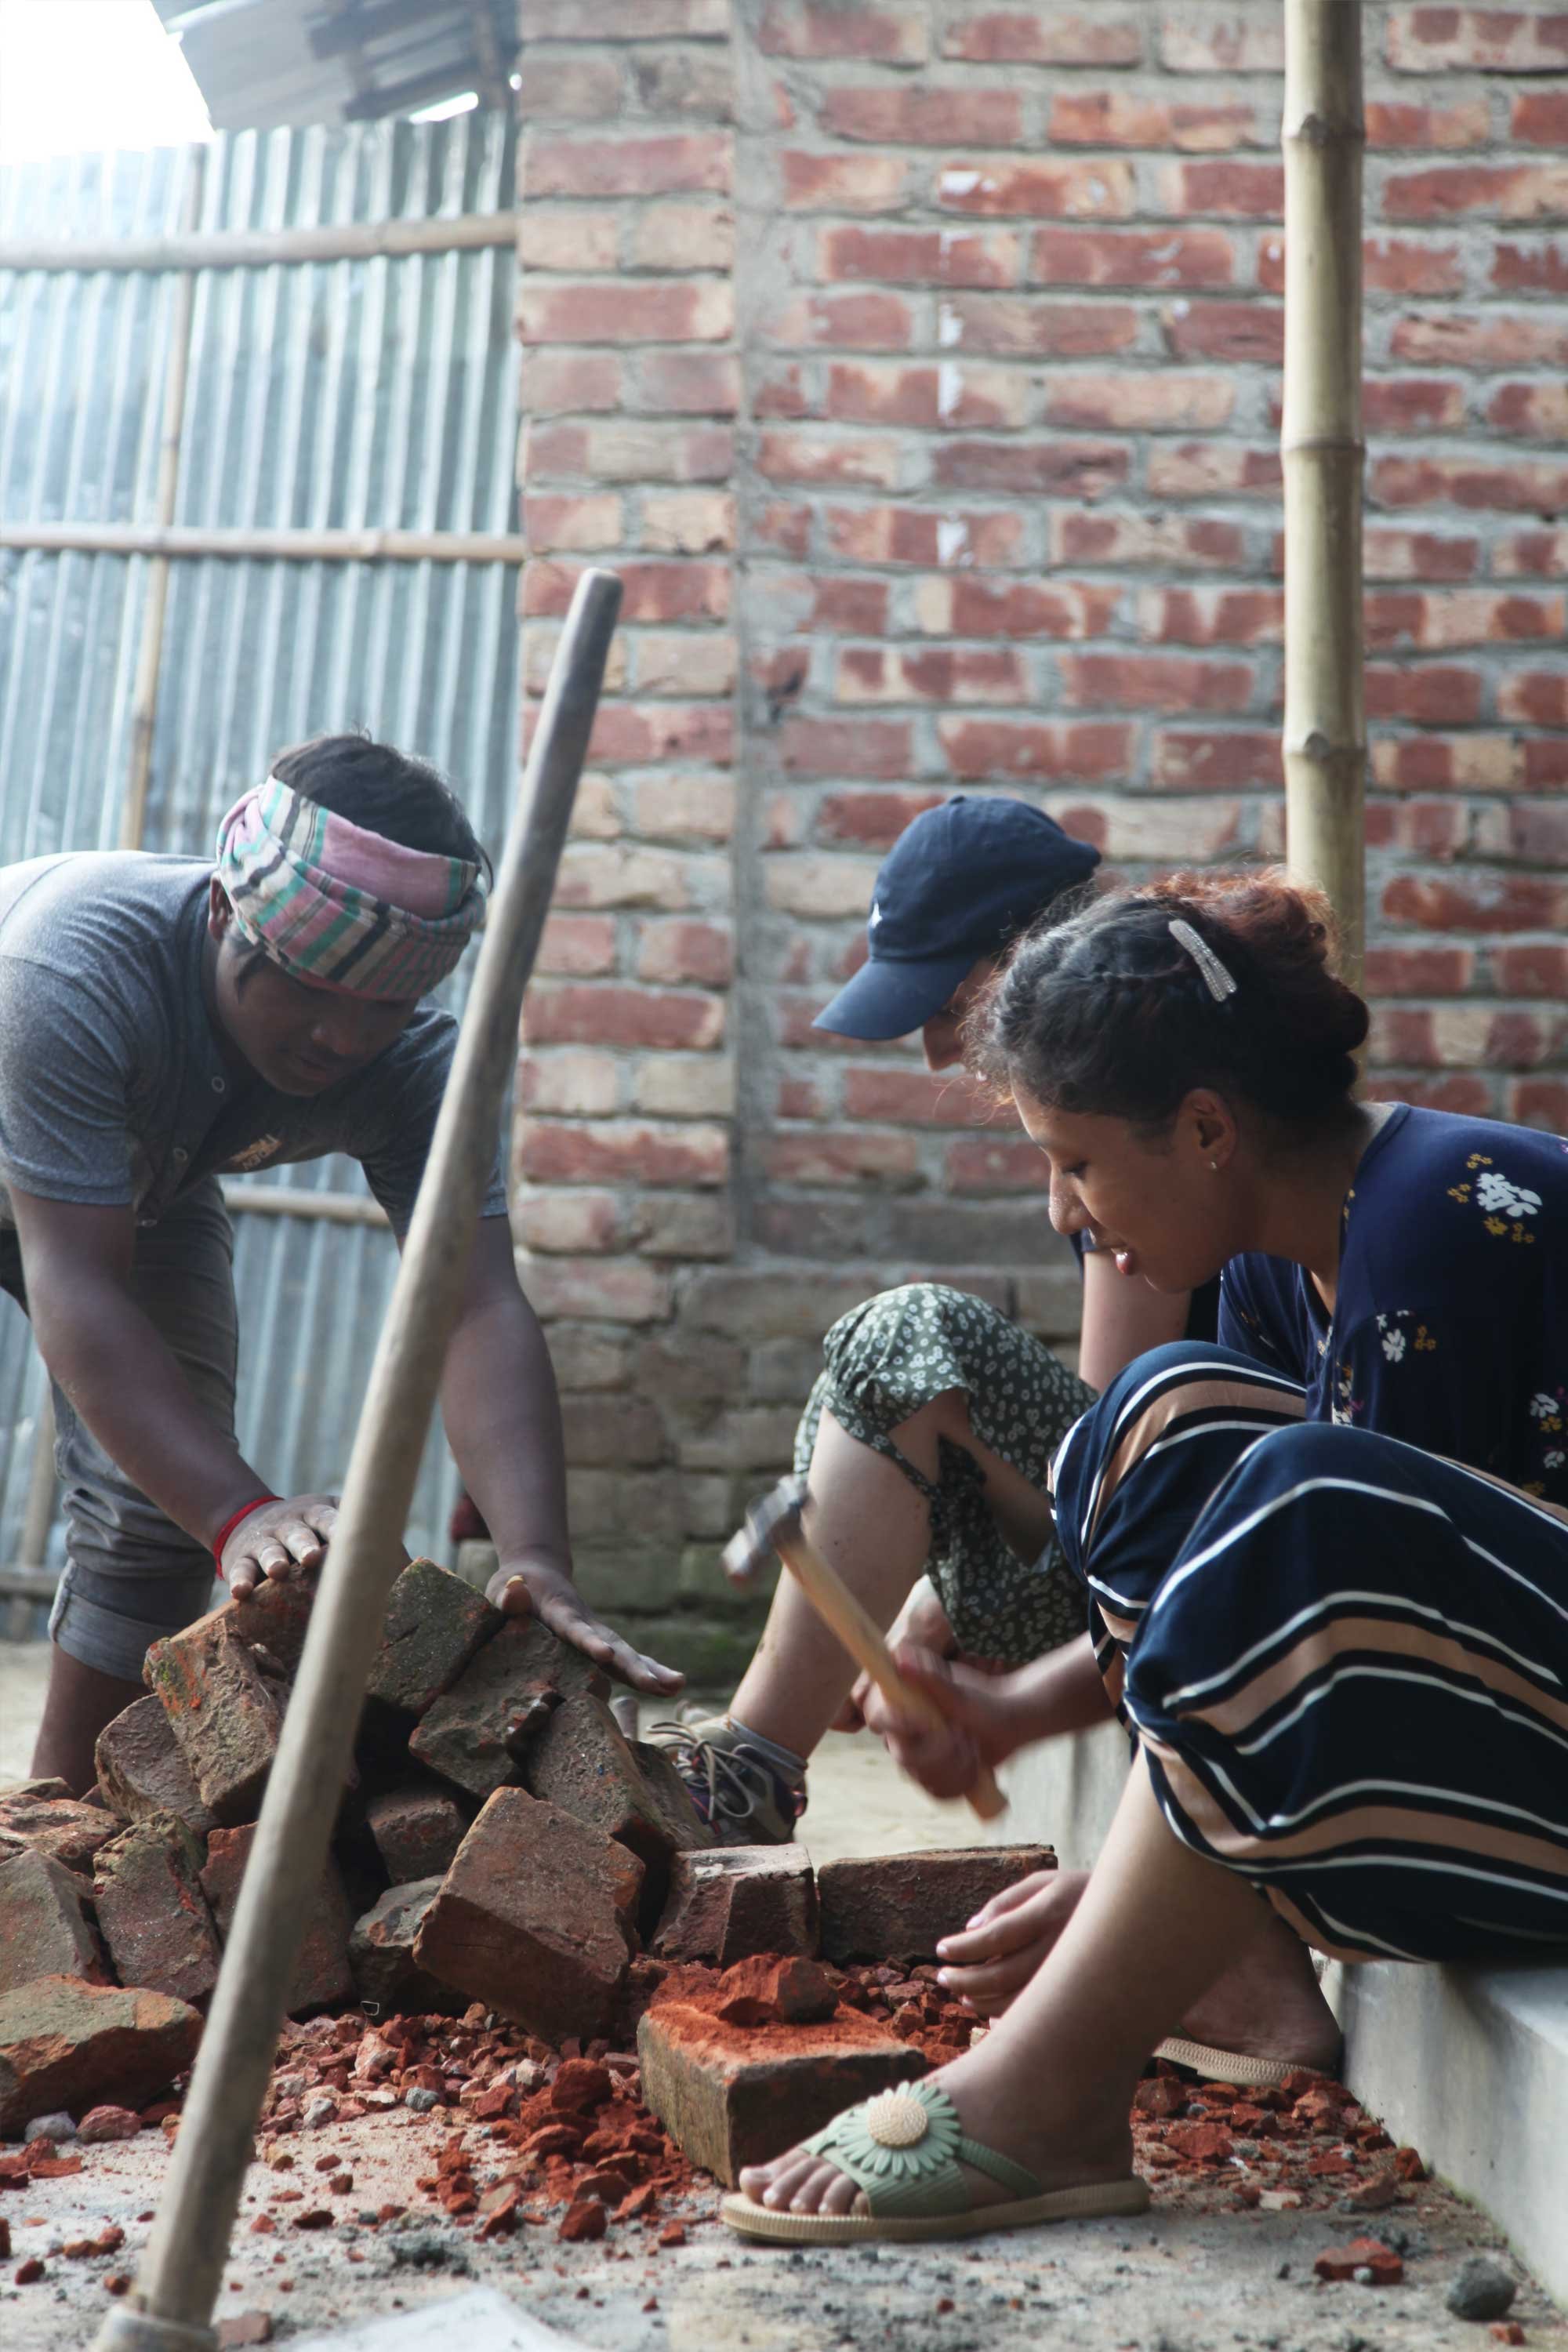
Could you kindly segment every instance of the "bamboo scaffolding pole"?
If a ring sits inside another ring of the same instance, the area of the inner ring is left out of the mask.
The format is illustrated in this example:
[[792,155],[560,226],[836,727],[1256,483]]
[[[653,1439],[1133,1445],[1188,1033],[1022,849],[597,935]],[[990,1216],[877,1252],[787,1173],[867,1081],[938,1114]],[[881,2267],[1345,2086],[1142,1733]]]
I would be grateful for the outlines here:
[[[137,850],[142,845],[150,779],[169,582],[168,557],[154,553],[149,563],[142,631],[133,689],[127,783],[120,840],[121,849]],[[195,277],[188,269],[178,278],[174,290],[156,489],[156,516],[160,529],[172,525],[175,514],[194,315]],[[205,147],[188,149],[184,214],[187,229],[198,221],[207,159]]]
[[1285,0],[1286,68],[1282,138],[1285,174],[1285,341],[1282,454],[1285,533],[1285,681],[1283,749],[1287,802],[1287,858],[1292,871],[1326,891],[1341,924],[1344,976],[1359,985],[1364,942],[1364,796],[1366,762],[1362,582],[1362,175],[1363,143],[1360,0]]
[[622,594],[618,578],[601,569],[583,574],[563,634],[503,856],[452,1067],[351,1456],[339,1518],[313,1602],[306,1641],[154,2226],[131,2296],[104,2318],[96,2352],[214,2352],[213,2313],[308,1907],[327,1854],[425,1442],[448,1338],[456,1319],[518,1034],[521,1003],[552,893]]
[[521,563],[531,551],[522,534],[345,528],[187,526],[170,523],[86,523],[45,521],[0,524],[0,547],[26,551],[142,555],[163,558],[353,562],[384,561]]
[[408,255],[509,247],[516,244],[516,215],[510,211],[369,223],[331,224],[268,230],[217,230],[198,232],[189,226],[168,237],[117,239],[0,238],[0,270],[71,272],[224,268],[404,257]]
[[385,1213],[376,1200],[361,1195],[299,1191],[281,1186],[228,1183],[223,1187],[225,1204],[231,1213],[290,1217],[385,1228],[390,1224]]

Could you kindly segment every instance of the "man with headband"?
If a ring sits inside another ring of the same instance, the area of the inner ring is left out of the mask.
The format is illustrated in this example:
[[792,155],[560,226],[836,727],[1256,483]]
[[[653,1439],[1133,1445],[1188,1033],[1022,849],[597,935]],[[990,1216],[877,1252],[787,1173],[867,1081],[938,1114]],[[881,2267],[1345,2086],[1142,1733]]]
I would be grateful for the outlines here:
[[[483,917],[488,864],[458,801],[432,769],[389,748],[345,734],[289,750],[222,821],[216,861],[138,853],[73,853],[0,870],[0,1284],[26,1308],[53,1382],[68,1558],[49,1622],[55,1656],[33,1772],[87,1787],[100,1727],[139,1696],[144,1650],[206,1608],[216,1562],[235,1594],[321,1562],[336,1515],[328,1496],[277,1496],[239,1452],[233,1427],[237,1339],[230,1230],[218,1180],[340,1151],[359,1160],[399,1240],[405,1234],[450,1066],[457,1024],[421,1000],[453,971]],[[666,1696],[681,1677],[636,1653],[586,1610],[572,1581],[559,1404],[545,1341],[517,1282],[499,1167],[482,1205],[464,1302],[443,1370],[442,1403],[454,1454],[491,1528],[501,1561],[489,1597],[509,1612],[536,1611],[555,1631],[643,1691]]]

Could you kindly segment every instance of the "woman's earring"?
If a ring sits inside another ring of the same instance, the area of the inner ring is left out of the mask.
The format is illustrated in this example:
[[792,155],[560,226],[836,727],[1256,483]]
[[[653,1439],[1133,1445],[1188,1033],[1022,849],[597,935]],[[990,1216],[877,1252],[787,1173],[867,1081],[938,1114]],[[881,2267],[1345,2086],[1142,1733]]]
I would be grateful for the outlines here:
[[1212,1171],[1218,1172],[1218,1164],[1217,1160],[1211,1159],[1210,1166]]

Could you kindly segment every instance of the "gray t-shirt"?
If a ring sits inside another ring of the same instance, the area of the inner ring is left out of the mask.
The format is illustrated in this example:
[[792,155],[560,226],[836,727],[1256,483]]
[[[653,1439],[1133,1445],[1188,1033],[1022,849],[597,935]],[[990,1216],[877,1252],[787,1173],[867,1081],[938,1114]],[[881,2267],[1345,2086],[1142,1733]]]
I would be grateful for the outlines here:
[[[40,1198],[93,1205],[133,1205],[142,1223],[155,1223],[183,1192],[217,1173],[251,1175],[271,1166],[341,1151],[361,1161],[373,1192],[400,1235],[410,1217],[450,1067],[457,1027],[449,1013],[423,1006],[391,1046],[354,1076],[311,1097],[285,1096],[226,1064],[206,1006],[201,974],[211,863],[149,853],[70,853],[0,868],[0,1179]],[[506,1202],[498,1165],[481,1214],[505,1214]],[[0,1223],[12,1223],[8,1197],[0,1194]]]

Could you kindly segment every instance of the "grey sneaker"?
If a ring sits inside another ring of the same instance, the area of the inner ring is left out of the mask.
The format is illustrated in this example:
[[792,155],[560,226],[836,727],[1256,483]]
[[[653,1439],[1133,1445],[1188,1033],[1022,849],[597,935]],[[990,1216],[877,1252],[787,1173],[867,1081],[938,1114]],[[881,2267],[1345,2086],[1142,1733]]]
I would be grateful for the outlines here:
[[804,1781],[794,1781],[721,1715],[689,1722],[667,1721],[650,1727],[648,1738],[668,1754],[698,1811],[723,1845],[790,1843],[807,1801]]

